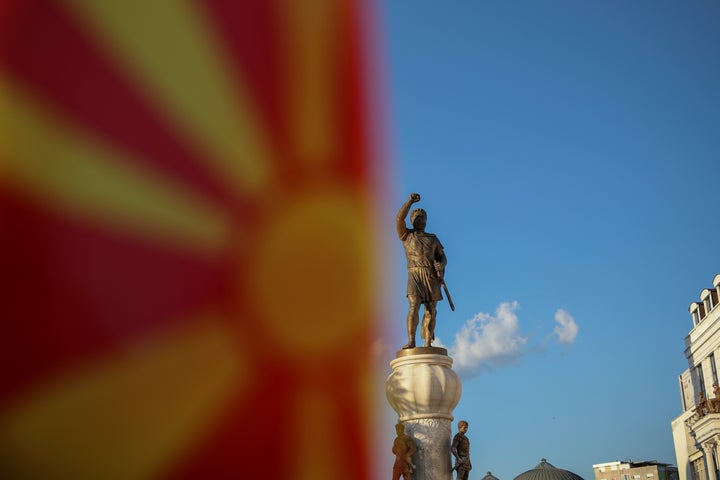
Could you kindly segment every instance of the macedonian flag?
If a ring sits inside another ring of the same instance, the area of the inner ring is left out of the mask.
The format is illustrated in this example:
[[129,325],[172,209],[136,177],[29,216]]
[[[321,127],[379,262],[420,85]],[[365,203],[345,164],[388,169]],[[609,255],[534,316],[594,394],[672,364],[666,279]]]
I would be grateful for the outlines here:
[[376,193],[371,111],[368,4],[358,0],[5,0],[0,3],[0,479],[21,479],[361,479],[370,478],[370,368],[368,348],[372,334],[372,199]]

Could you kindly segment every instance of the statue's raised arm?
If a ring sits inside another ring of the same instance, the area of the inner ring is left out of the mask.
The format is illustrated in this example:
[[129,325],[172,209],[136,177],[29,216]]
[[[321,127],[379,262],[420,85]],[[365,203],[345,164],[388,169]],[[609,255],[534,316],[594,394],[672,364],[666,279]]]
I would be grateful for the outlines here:
[[407,228],[405,220],[409,212],[411,205],[420,201],[420,195],[416,193],[411,193],[407,201],[403,204],[398,212],[396,219],[396,226],[398,234],[400,240],[404,240],[410,230]]

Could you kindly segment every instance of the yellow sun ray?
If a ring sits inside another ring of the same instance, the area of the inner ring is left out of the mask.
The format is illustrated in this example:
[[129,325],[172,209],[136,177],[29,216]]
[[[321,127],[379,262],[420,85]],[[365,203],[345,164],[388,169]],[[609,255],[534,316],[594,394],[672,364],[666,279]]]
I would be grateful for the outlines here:
[[121,1],[65,0],[69,7],[122,67],[123,71],[137,82],[138,86],[145,92],[146,100],[165,113],[166,119],[188,138],[202,148],[208,159],[235,191],[252,193],[266,186],[270,180],[273,156],[267,135],[256,111],[252,96],[242,80],[234,77],[210,25],[196,2],[172,0],[125,0]]
[[3,164],[0,168],[0,184],[30,194],[48,207],[114,230],[201,253],[215,255],[226,245],[232,225],[229,216],[187,188],[147,168],[141,168],[138,162],[127,162],[123,153],[104,145],[50,112],[28,93],[0,73],[0,127]]
[[92,479],[138,479],[155,478],[202,440],[230,403],[249,388],[249,368],[239,349],[221,322],[212,319],[183,326],[146,340],[114,355],[70,372],[27,394],[0,412],[0,474],[13,478],[37,479],[64,478],[77,480]]
[[328,392],[306,390],[297,395],[295,407],[295,414],[296,424],[293,431],[297,447],[292,461],[294,477],[300,480],[310,480],[335,478],[343,476],[342,472],[352,468],[351,462],[345,462],[336,455],[327,453],[338,450],[334,444],[342,434],[342,419],[338,413],[337,406],[333,401]]
[[289,53],[283,58],[288,62],[284,65],[285,93],[288,97],[285,103],[289,111],[286,117],[290,123],[289,131],[293,133],[293,144],[299,159],[309,164],[322,165],[332,159],[337,146],[338,133],[337,104],[339,48],[337,14],[340,3],[334,0],[321,0],[310,2],[287,0],[283,2],[282,12],[285,28],[284,46]]

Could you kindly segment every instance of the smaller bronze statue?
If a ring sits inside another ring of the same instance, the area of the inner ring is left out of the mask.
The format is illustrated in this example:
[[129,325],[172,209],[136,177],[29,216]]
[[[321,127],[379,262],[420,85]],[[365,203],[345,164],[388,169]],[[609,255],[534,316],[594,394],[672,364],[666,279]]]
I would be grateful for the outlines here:
[[393,480],[399,480],[401,476],[405,480],[411,480],[413,471],[416,468],[412,461],[412,457],[416,451],[416,447],[414,442],[410,436],[405,433],[403,424],[399,422],[396,425],[396,430],[397,436],[393,443],[392,452],[396,457],[393,467]]
[[409,309],[406,320],[408,337],[408,343],[403,348],[416,348],[416,333],[419,322],[419,307],[424,306],[421,334],[424,341],[424,346],[430,347],[435,338],[434,332],[436,322],[437,304],[442,298],[441,287],[444,288],[450,302],[449,294],[444,283],[444,272],[447,261],[442,244],[436,236],[425,231],[427,220],[427,213],[422,209],[415,209],[409,214],[413,229],[406,226],[405,219],[410,211],[411,205],[420,201],[420,195],[413,192],[401,207],[396,218],[396,226],[398,235],[403,244],[406,256],[408,273],[407,296],[409,303]]
[[700,391],[698,397],[698,402],[695,408],[695,411],[698,417],[699,418],[703,418],[708,409],[708,403],[703,391]]
[[713,383],[713,392],[714,398],[707,399],[707,403],[708,413],[720,413],[720,388],[717,383]]
[[452,454],[455,458],[455,463],[453,470],[457,470],[457,480],[468,480],[470,471],[472,467],[470,460],[470,442],[466,435],[469,425],[467,421],[463,420],[458,422],[458,433],[454,436],[451,447]]

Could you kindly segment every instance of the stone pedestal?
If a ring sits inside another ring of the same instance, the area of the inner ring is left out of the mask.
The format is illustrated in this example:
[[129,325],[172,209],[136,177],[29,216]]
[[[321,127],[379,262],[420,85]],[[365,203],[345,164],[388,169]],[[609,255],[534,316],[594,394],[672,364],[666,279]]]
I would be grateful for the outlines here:
[[419,347],[413,349],[401,350],[390,364],[392,371],[386,381],[386,396],[391,406],[398,413],[399,421],[404,424],[406,433],[414,439],[417,449],[414,459],[416,467],[412,480],[452,480],[451,443],[452,423],[453,419],[452,412],[459,402],[462,389],[460,379],[451,367],[453,360],[448,356],[446,349],[434,347]]

